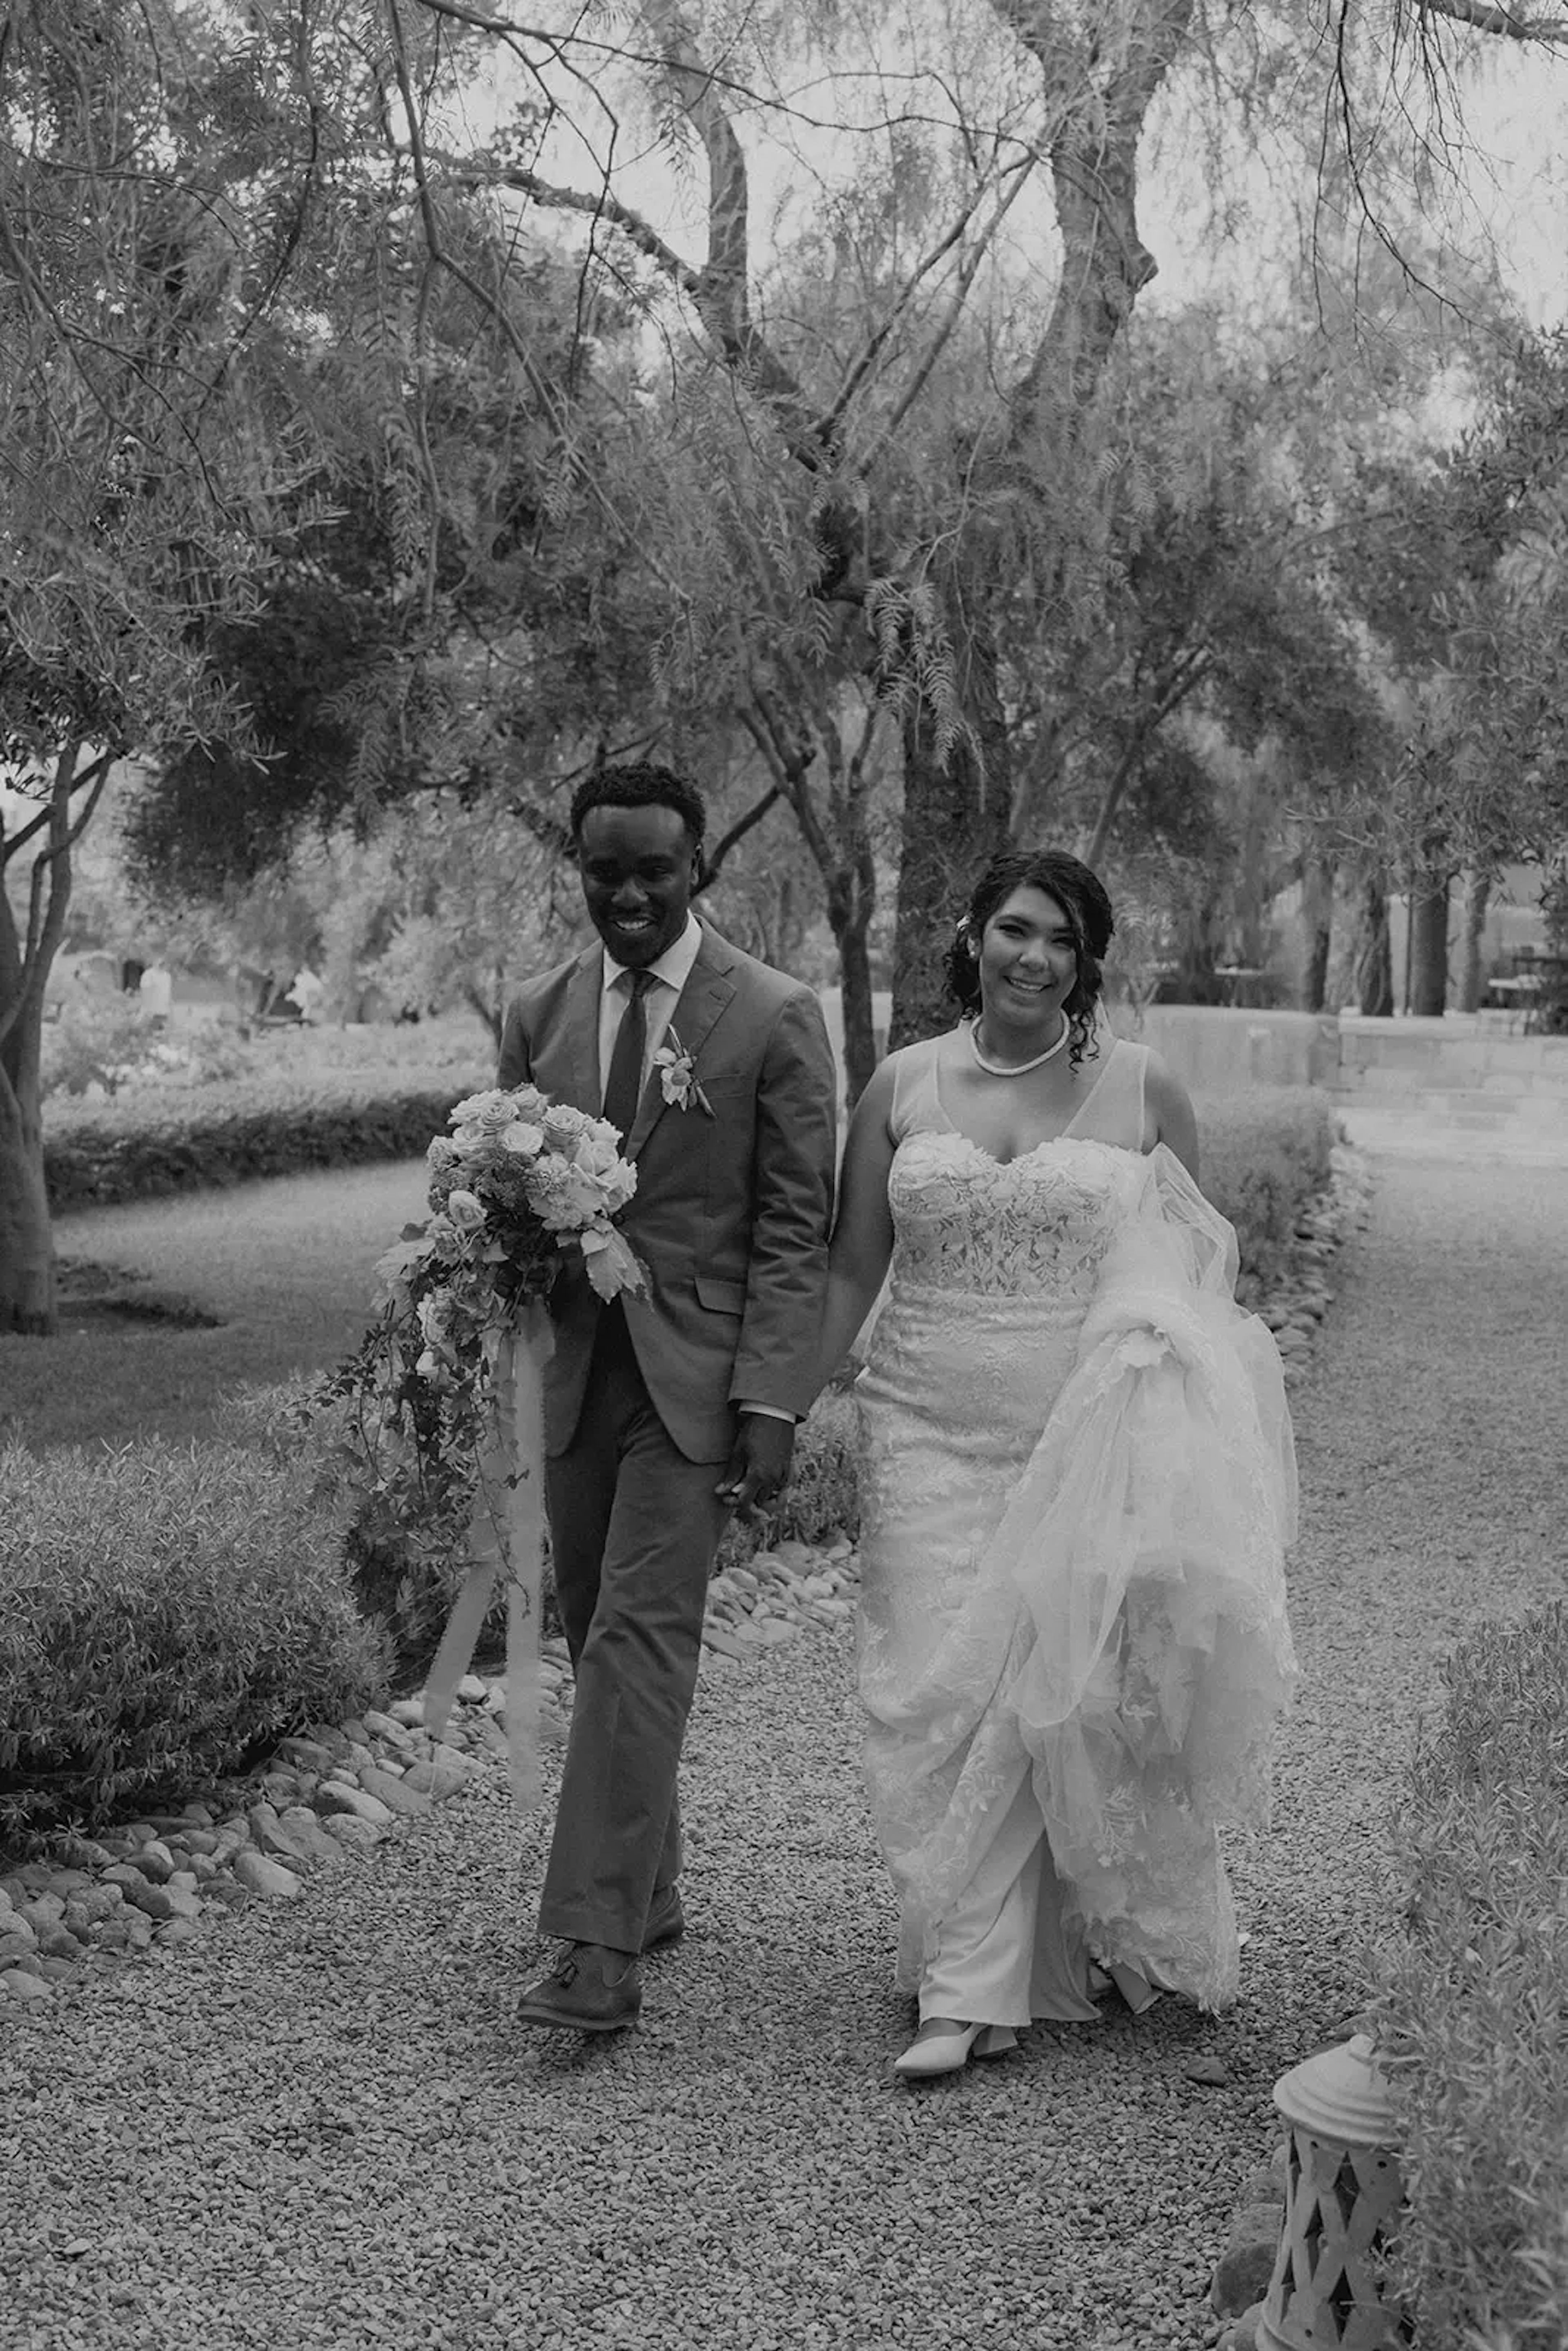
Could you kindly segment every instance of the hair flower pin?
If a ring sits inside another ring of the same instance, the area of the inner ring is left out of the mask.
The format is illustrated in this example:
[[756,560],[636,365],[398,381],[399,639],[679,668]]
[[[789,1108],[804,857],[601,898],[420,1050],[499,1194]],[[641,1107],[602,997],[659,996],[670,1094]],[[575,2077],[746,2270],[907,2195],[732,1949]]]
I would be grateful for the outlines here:
[[692,1055],[682,1044],[673,1024],[665,1031],[665,1042],[654,1052],[653,1062],[659,1072],[664,1101],[685,1112],[695,1104],[710,1120],[716,1115],[705,1091],[695,1079]]

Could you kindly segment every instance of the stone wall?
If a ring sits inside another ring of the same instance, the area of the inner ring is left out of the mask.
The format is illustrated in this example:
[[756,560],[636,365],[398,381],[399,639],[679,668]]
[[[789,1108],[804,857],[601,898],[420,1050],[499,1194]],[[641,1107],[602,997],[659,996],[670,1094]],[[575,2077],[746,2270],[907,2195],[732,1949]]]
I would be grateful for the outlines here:
[[[1123,1005],[1112,1008],[1112,1026],[1119,1035],[1136,1036],[1162,1053],[1191,1092],[1209,1096],[1275,1085],[1336,1085],[1339,1061],[1338,1023],[1334,1016],[1285,1011],[1255,1011],[1178,1005],[1147,1007],[1140,1023]],[[822,1003],[835,1053],[841,1055],[841,1014],[838,989],[822,990]],[[891,1014],[891,994],[880,990],[873,996],[873,1024],[879,1055],[884,1051]]]
[[1341,1037],[1337,1017],[1285,1010],[1256,1010],[1171,1004],[1146,1007],[1138,1024],[1120,1007],[1111,1016],[1119,1034],[1135,1035],[1160,1053],[1194,1095],[1211,1097],[1270,1086],[1337,1085]]

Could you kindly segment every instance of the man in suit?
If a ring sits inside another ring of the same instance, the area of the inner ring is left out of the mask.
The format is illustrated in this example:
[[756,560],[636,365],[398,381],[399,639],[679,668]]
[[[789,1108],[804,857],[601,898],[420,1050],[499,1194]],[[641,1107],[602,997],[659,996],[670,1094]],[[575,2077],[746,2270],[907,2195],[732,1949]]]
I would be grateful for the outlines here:
[[525,986],[508,1009],[498,1083],[534,1082],[551,1097],[612,1119],[637,1168],[637,1189],[621,1225],[648,1275],[648,1291],[601,1305],[580,1268],[563,1274],[550,1301],[556,1347],[545,1378],[547,1498],[554,1577],[576,1679],[574,1709],[538,1923],[566,1951],[524,1994],[517,2013],[525,2022],[605,2032],[633,2024],[642,2002],[641,1953],[683,1932],[676,1768],[695,1682],[707,1579],[727,1511],[768,1503],[788,1479],[795,1423],[812,1401],[833,1182],[835,1072],[821,1011],[812,991],[735,948],[690,912],[706,819],[700,794],[666,768],[638,765],[601,770],[578,788],[570,817],[584,900],[601,944]]

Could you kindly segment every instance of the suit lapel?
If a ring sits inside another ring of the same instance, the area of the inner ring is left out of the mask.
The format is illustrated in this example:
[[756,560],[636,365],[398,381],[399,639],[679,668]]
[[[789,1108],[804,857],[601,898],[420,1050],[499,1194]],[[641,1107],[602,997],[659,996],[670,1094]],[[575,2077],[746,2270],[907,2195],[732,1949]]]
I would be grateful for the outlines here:
[[[727,976],[734,958],[718,935],[704,925],[702,947],[676,1002],[663,1042],[668,1047],[674,1031],[682,1050],[696,1063],[708,1035],[736,993],[734,982]],[[655,1126],[670,1107],[664,1101],[660,1071],[656,1067],[650,1072],[626,1145],[626,1155],[635,1158]],[[695,1105],[678,1115],[703,1119],[706,1114]]]
[[559,1091],[570,1104],[596,1118],[601,1114],[602,1081],[599,1055],[599,1022],[603,950],[596,944],[580,957],[568,983],[563,1014],[561,1043],[565,1079]]

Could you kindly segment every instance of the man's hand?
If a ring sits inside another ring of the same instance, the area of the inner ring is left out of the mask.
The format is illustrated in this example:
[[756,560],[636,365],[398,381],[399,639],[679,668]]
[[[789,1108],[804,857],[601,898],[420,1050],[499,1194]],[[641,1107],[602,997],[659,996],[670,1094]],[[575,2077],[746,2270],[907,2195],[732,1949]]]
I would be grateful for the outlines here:
[[742,1517],[750,1518],[773,1502],[788,1482],[795,1438],[795,1425],[780,1417],[741,1410],[737,1442],[716,1491],[720,1499],[734,1508]]

